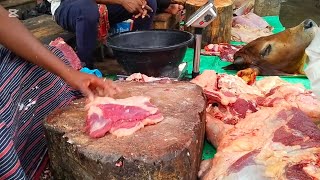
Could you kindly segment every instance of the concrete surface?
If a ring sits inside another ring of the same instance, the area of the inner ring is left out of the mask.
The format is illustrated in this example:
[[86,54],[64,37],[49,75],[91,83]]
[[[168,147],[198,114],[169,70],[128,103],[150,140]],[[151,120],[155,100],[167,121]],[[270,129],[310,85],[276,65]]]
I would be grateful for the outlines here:
[[300,23],[304,20],[309,18],[310,19],[314,20],[319,26],[320,24],[320,9],[315,6],[318,1],[319,0],[286,0],[286,2],[282,3],[280,11],[280,21],[286,28],[295,26]]

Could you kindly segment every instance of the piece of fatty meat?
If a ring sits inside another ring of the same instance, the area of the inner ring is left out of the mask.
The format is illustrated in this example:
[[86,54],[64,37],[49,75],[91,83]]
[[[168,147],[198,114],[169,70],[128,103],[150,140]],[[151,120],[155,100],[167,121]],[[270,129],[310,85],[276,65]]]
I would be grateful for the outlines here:
[[80,59],[79,58],[75,52],[72,48],[72,47],[67,44],[64,40],[63,38],[59,37],[52,41],[51,41],[49,45],[52,46],[56,47],[58,49],[63,53],[65,58],[69,61],[70,64],[74,69],[79,70],[82,68]]
[[115,99],[108,97],[96,97],[92,102],[88,103],[86,107],[88,111],[85,130],[89,136],[94,138],[98,138],[102,137],[108,132],[118,137],[130,135],[147,125],[156,124],[164,119],[158,108],[153,105],[150,101],[150,97],[140,96],[133,96],[128,98],[122,99]]

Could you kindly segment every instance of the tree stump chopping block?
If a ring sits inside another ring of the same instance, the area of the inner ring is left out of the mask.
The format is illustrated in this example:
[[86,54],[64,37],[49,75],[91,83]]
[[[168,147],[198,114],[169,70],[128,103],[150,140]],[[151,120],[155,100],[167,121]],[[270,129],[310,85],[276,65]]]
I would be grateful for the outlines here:
[[84,179],[88,180],[95,179],[103,180],[122,179],[120,180],[129,179],[139,180],[150,179],[154,180],[167,179],[183,179],[190,180],[197,179],[197,175],[201,159],[204,140],[205,128],[205,112],[206,102],[200,87],[194,84],[187,82],[157,83],[118,82],[119,87],[124,90],[117,98],[124,98],[137,95],[142,95],[151,97],[151,102],[158,107],[165,119],[156,125],[147,126],[137,131],[132,135],[118,138],[110,134],[106,134],[104,137],[96,139],[91,138],[83,132],[85,123],[86,113],[84,107],[86,102],[82,99],[76,100],[72,104],[50,114],[46,119],[44,123],[45,131],[47,137],[51,169],[54,179]]
[[[233,1],[231,0],[214,0],[214,4],[217,10],[217,16],[213,21],[213,22],[206,27],[203,31],[202,42],[202,47],[203,47],[208,44],[213,43],[229,43],[231,39],[231,32],[233,13]],[[207,0],[187,0],[185,7],[186,11],[186,19],[188,20],[191,15],[208,2]],[[194,33],[194,28],[190,27],[187,27],[186,30],[192,33]]]

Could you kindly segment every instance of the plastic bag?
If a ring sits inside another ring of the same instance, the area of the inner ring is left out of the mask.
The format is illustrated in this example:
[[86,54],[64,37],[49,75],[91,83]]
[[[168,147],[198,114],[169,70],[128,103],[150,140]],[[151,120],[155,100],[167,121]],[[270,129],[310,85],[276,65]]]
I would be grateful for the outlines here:
[[118,33],[129,31],[131,31],[133,26],[133,21],[129,19],[129,20],[124,21],[116,24],[112,27],[111,27],[109,31],[110,35],[112,35]]
[[310,81],[311,88],[312,92],[316,95],[319,100],[320,98],[320,29],[319,27],[316,31],[315,37],[314,38],[310,45],[307,47],[305,51],[308,56],[308,58],[307,63],[306,61],[307,67],[305,69],[306,76],[307,76]]

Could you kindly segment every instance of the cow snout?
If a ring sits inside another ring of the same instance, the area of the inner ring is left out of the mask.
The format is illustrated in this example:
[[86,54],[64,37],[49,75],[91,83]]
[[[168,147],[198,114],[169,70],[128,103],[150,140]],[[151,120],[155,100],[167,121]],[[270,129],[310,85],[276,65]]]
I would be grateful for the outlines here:
[[314,20],[308,19],[304,21],[304,27],[305,29],[309,29],[314,27],[318,25],[313,21]]

